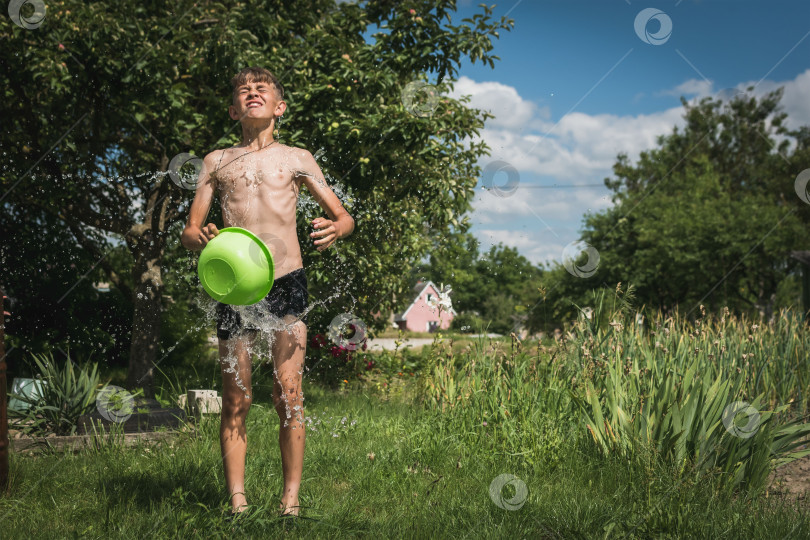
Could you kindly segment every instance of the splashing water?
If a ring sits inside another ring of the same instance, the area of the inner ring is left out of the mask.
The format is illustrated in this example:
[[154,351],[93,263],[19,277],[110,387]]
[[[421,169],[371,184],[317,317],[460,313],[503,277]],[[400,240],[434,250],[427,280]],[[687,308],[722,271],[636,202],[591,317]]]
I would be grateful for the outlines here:
[[[225,226],[239,226],[255,232],[277,227],[267,215],[275,211],[277,219],[294,232],[284,239],[288,245],[287,270],[299,263],[300,251],[295,230],[297,220],[289,220],[288,213],[299,214],[308,222],[322,214],[322,208],[308,190],[304,193],[299,192],[300,184],[289,180],[296,176],[304,176],[330,188],[349,212],[355,200],[351,188],[331,176],[328,171],[322,173],[308,165],[301,167],[302,150],[275,143],[255,152],[245,152],[245,148],[223,151],[220,170],[207,172],[215,173]],[[245,326],[258,329],[259,346],[266,347],[268,360],[273,360],[273,346],[281,331],[293,335],[296,341],[305,343],[306,328],[295,324],[318,306],[328,307],[338,298],[348,295],[352,309],[358,301],[348,291],[351,284],[350,278],[334,280],[335,288],[326,298],[308,301],[307,308],[292,321],[285,321],[262,312],[257,304],[249,306],[232,306],[240,315]],[[123,189],[131,201],[130,212],[136,221],[145,221],[150,210],[147,206],[150,187],[168,180],[192,190],[196,187],[197,173],[189,174],[187,165],[183,170],[101,178],[101,191]],[[240,363],[239,356],[246,353],[238,347],[237,340],[230,340],[220,360],[224,374],[233,375],[235,384],[244,394],[245,399],[252,399],[244,375],[245,363]],[[298,397],[303,404],[304,395],[297,383],[305,373],[302,363],[294,368],[298,381],[287,381],[297,387],[295,396],[282,392],[286,421],[301,421],[304,406],[296,402],[289,406]],[[216,303],[201,291],[196,302],[206,315],[199,325],[191,325],[181,339],[162,353],[165,359],[189,332],[204,330],[215,318]],[[248,369],[252,369],[254,346],[253,340],[247,340]],[[325,166],[327,159],[321,148],[315,155],[315,163]],[[265,243],[276,256],[279,247]],[[192,286],[193,280],[183,275],[178,277]],[[78,181],[85,180],[79,175],[66,175]],[[273,369],[274,378],[280,383],[278,369]],[[179,206],[189,207],[190,198]]]

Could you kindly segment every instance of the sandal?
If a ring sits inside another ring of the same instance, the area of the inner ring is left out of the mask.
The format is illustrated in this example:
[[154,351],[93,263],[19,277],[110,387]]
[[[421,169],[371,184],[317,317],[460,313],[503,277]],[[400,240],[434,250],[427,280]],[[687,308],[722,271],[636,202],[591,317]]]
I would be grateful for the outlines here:
[[[297,515],[289,512],[285,513],[280,513],[277,518],[287,521],[293,521],[297,522],[301,520],[316,521],[321,521],[315,518],[300,515],[300,509],[309,507],[303,506],[295,506],[287,508],[299,508],[299,514]],[[291,519],[296,518],[298,519]]]
[[299,513],[300,511],[300,507],[293,506],[291,507],[287,507],[279,511],[279,517],[299,517],[299,516],[288,511],[289,509],[294,508],[299,508]]
[[251,514],[256,511],[256,507],[250,505],[246,505],[242,511],[237,512],[232,510],[228,512],[225,518],[225,521],[230,522],[240,519],[240,515],[246,517],[247,514]]
[[[244,510],[238,511],[239,512],[232,510],[226,515],[225,520],[230,522],[237,518],[238,514],[242,514],[249,511],[253,507],[250,505],[244,505]],[[244,492],[236,492],[231,494],[228,500],[230,502],[234,495],[239,494],[244,494]]]

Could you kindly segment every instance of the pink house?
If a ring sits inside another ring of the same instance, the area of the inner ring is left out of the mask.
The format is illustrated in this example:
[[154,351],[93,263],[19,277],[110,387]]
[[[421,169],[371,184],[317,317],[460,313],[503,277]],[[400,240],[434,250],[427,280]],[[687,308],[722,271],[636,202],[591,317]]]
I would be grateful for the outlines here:
[[420,280],[413,288],[415,297],[408,307],[400,313],[394,313],[391,318],[393,326],[406,330],[417,332],[432,332],[439,329],[444,330],[448,329],[453,319],[458,313],[451,307],[449,311],[442,310],[440,318],[438,307],[432,307],[428,301],[439,299],[439,288],[430,281],[424,282]]

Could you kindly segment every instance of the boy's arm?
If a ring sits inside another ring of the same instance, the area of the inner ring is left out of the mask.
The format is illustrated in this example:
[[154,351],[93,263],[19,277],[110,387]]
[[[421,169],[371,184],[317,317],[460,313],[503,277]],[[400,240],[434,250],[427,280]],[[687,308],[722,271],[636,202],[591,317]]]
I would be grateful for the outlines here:
[[194,251],[202,250],[212,238],[219,234],[217,227],[211,222],[203,228],[202,224],[206,218],[210,209],[216,185],[216,179],[208,172],[214,170],[215,163],[213,156],[215,152],[211,152],[203,160],[203,168],[201,169],[194,198],[190,208],[188,220],[181,236],[181,244],[188,249]]
[[346,237],[354,231],[354,220],[345,209],[338,198],[327,184],[323,174],[311,153],[305,150],[300,150],[299,158],[300,162],[297,176],[301,178],[303,183],[314,198],[329,216],[330,219],[318,218],[314,219],[312,223],[315,231],[310,234],[319,252],[327,249],[336,239]]

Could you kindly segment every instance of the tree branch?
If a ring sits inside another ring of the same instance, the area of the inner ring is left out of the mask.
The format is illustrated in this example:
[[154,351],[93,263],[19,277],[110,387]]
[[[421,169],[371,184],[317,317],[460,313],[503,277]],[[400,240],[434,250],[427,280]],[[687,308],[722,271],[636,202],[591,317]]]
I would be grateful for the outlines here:
[[37,200],[24,197],[25,202],[37,207],[56,217],[66,224],[82,247],[84,249],[100,260],[99,264],[107,273],[112,281],[126,297],[132,298],[132,291],[124,282],[106,259],[106,253],[102,254],[91,240],[89,240],[81,228],[76,225],[74,221],[69,220],[65,215],[52,206],[46,205]]
[[90,252],[99,259],[99,264],[107,273],[114,284],[126,298],[132,299],[133,293],[129,286],[125,284],[121,278],[106,259],[107,253],[101,254],[94,244],[88,240],[81,228],[70,222],[66,221],[68,226],[84,249]]

